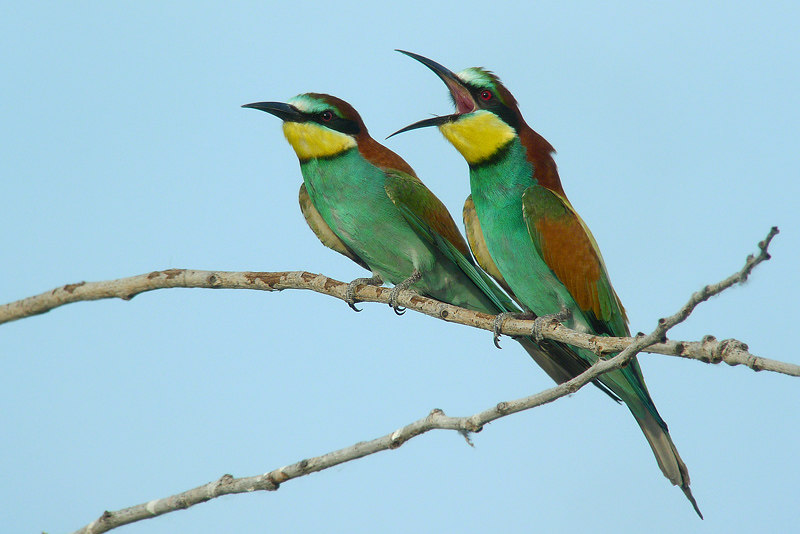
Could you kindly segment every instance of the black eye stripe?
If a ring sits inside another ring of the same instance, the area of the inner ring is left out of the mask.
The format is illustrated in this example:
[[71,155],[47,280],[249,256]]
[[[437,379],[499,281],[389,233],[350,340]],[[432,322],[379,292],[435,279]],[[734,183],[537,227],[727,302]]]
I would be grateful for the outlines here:
[[357,135],[360,131],[359,125],[355,122],[351,120],[343,118],[334,113],[330,110],[325,110],[323,111],[309,116],[309,120],[310,120],[326,127],[339,132],[350,135]]
[[[483,87],[470,86],[470,91],[479,108],[485,109],[494,113],[500,117],[507,124],[516,130],[519,125],[517,117],[513,111],[503,103],[502,99],[499,94],[489,88]],[[484,93],[488,93],[489,98],[484,98]]]

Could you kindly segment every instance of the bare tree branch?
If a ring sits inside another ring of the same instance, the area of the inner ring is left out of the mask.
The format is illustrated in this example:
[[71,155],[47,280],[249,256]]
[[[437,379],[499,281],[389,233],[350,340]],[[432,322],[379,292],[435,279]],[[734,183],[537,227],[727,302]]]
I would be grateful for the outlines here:
[[[171,269],[137,276],[102,282],[83,282],[66,285],[38,295],[0,306],[0,324],[47,312],[55,308],[74,302],[116,298],[129,300],[141,293],[166,288],[249,289],[268,291],[280,291],[286,289],[312,290],[345,301],[347,284],[323,275],[301,271],[289,272],[236,272]],[[750,353],[746,344],[733,339],[719,341],[711,335],[698,342],[669,341],[663,338],[647,347],[644,351],[698,360],[707,363],[726,363],[730,365],[744,365],[756,371],[766,370],[800,377],[800,366],[756,356]],[[411,290],[400,293],[399,304],[412,310],[446,321],[492,331],[494,316],[461,308],[418,295]],[[636,342],[636,338],[619,338],[603,337],[579,333],[554,322],[540,327],[543,337],[589,349],[599,354],[618,353]],[[679,316],[686,318],[696,306],[735,284],[745,282],[755,266],[770,258],[767,249],[772,239],[779,231],[773,227],[765,240],[759,243],[760,253],[756,256],[749,256],[743,269],[719,283],[707,286],[693,295],[689,303],[677,315],[663,321],[673,321]],[[357,301],[388,303],[390,288],[363,285],[356,290]],[[514,336],[531,335],[533,321],[510,319],[503,323],[502,333]]]

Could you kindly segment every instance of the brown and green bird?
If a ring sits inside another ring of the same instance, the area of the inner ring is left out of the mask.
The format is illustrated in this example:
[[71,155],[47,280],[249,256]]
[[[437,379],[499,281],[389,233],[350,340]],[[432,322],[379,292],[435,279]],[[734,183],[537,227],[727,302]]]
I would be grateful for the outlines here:
[[[400,51],[429,67],[447,86],[456,108],[454,114],[419,121],[399,131],[435,125],[462,155],[469,165],[471,193],[464,208],[464,218],[471,247],[478,263],[509,291],[522,306],[539,316],[558,314],[565,308],[571,317],[565,321],[566,326],[587,333],[620,337],[630,336],[626,313],[610,282],[607,270],[596,241],[565,195],[553,156],[554,148],[525,122],[514,97],[494,74],[482,68],[469,68],[457,74],[437,63],[417,54]],[[638,361],[634,358],[626,368],[603,375],[598,380],[627,405],[647,439],[665,476],[681,488],[701,519],[701,514],[691,491],[689,474],[647,389]],[[575,349],[586,366],[596,362],[598,356],[590,350]],[[575,363],[570,361],[562,367],[568,368]]]

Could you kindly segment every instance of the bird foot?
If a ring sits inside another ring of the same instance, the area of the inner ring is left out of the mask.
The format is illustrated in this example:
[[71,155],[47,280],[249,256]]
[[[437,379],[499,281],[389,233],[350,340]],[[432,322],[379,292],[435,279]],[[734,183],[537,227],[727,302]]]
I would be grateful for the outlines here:
[[559,312],[554,314],[549,314],[537,317],[534,321],[532,332],[532,336],[537,343],[541,342],[543,338],[542,334],[545,327],[554,322],[562,323],[568,320],[572,317],[572,312],[567,308],[564,305]]
[[422,274],[416,269],[414,269],[411,276],[398,284],[390,291],[389,298],[389,305],[397,315],[402,315],[405,313],[406,309],[398,305],[397,300],[401,291],[409,289],[411,285],[422,279]]
[[494,345],[499,349],[501,348],[499,343],[502,327],[506,320],[513,318],[524,320],[536,319],[536,316],[530,310],[522,313],[514,312],[504,312],[497,315],[494,320],[492,328]]
[[381,277],[377,275],[374,275],[370,278],[358,278],[353,280],[348,284],[345,295],[345,300],[350,308],[357,312],[363,311],[355,306],[355,294],[356,290],[359,285],[370,285],[379,286],[383,284]]

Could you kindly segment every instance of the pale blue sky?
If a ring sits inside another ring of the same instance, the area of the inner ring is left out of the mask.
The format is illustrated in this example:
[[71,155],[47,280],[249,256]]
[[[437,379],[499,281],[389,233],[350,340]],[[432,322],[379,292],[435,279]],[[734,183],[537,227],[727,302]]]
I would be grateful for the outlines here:
[[[800,363],[794,335],[798,316],[800,117],[800,8],[797,3],[585,3],[397,2],[390,8],[350,3],[227,3],[225,8],[135,3],[19,3],[0,12],[0,157],[2,218],[0,302],[11,302],[73,281],[113,279],[172,267],[229,270],[308,270],[346,281],[366,273],[318,243],[297,209],[300,170],[276,118],[239,106],[257,100],[285,100],[303,91],[329,92],[354,104],[377,140],[421,117],[451,112],[446,89],[425,67],[393,51],[397,47],[425,55],[455,70],[482,65],[496,71],[519,100],[527,121],[555,146],[564,187],[598,240],[634,331],[650,331],[658,318],[675,312],[694,291],[739,269],[773,224],[781,228],[768,261],[749,282],[702,306],[671,338],[737,337],[758,355]],[[80,303],[0,327],[0,531],[64,533],[77,529],[103,513],[173,494],[228,474],[248,476],[386,434],[439,408],[463,416],[550,387],[548,379],[512,341],[494,350],[490,334],[368,304],[356,315],[344,303],[308,292],[164,290],[121,301]],[[692,476],[692,488],[707,520],[699,521],[683,495],[664,478],[631,415],[590,387],[556,403],[494,423],[474,438],[474,450],[456,433],[431,433],[391,451],[287,483],[277,492],[228,497],[121,529],[125,533],[282,532],[771,532],[796,528],[800,470],[800,382],[787,377],[645,354],[640,358],[651,393]],[[469,188],[464,160],[433,128],[404,134],[385,143],[408,161],[457,218]]]

